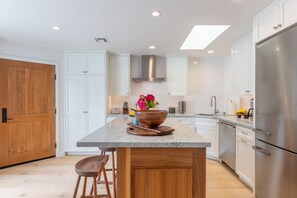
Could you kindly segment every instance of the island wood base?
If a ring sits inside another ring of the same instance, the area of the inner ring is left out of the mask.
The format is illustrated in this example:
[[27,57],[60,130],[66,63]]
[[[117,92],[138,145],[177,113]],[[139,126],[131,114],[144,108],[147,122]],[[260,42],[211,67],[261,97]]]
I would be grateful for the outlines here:
[[206,198],[206,148],[117,148],[117,198]]

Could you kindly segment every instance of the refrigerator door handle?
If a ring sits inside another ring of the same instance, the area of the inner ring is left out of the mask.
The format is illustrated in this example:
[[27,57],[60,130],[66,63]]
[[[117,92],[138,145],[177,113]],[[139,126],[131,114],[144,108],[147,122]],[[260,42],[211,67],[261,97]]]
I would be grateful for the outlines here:
[[259,133],[270,137],[271,135],[271,133],[260,129],[254,129],[252,130],[256,133]]
[[271,156],[271,153],[270,153],[262,148],[258,146],[252,146],[252,148],[256,151],[260,152],[266,155]]

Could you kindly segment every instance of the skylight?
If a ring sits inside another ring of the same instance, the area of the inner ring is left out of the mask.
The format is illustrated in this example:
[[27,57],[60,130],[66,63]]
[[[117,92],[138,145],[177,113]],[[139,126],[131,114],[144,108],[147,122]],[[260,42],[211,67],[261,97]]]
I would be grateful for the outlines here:
[[180,49],[183,50],[202,50],[204,49],[211,43],[220,35],[227,29],[231,26],[229,25],[195,25],[186,39]]

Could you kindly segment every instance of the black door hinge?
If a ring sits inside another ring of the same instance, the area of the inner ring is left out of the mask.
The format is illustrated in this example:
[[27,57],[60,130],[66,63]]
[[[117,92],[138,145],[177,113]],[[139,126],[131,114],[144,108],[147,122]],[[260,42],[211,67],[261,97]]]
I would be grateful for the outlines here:
[[56,81],[56,73],[54,77],[55,79]]
[[55,114],[57,114],[57,109],[55,109]]
[[55,143],[55,148],[57,148],[57,143]]

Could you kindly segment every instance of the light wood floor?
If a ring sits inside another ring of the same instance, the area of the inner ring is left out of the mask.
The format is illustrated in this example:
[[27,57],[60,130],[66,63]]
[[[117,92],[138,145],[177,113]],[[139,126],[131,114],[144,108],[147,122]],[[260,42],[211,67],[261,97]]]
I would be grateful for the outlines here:
[[[38,197],[46,198],[63,197],[72,197],[74,188],[77,178],[74,168],[74,163],[87,156],[66,156],[64,157],[47,159],[4,169],[0,169],[0,197],[2,198],[31,197],[29,198]],[[210,160],[207,160],[207,198],[253,198],[252,191],[248,188],[233,174],[218,162]],[[100,192],[104,192],[103,185],[99,191]],[[88,184],[89,188],[90,184]]]

